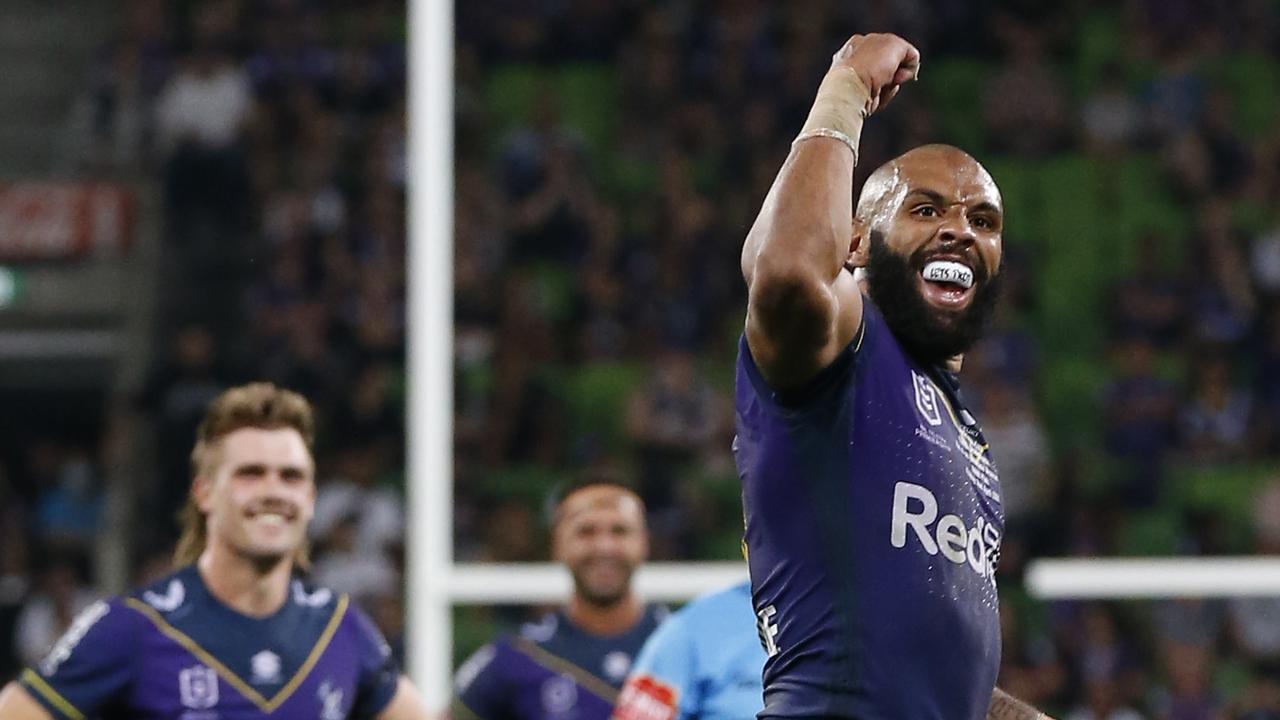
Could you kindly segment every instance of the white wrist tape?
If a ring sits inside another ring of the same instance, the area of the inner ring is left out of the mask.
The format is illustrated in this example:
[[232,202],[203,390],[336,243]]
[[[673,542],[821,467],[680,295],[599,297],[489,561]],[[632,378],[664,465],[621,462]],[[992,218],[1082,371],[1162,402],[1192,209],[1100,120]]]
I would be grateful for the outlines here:
[[801,133],[794,139],[793,144],[815,137],[826,137],[841,141],[852,150],[856,165],[858,157],[858,144],[863,123],[868,111],[871,99],[870,93],[854,69],[847,67],[837,67],[828,71],[819,88],[813,105]]

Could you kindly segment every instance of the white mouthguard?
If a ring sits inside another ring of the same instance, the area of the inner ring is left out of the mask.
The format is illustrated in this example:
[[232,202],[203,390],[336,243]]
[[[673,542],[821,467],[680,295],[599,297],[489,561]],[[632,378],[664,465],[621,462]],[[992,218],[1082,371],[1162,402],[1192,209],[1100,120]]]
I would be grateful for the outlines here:
[[960,263],[952,261],[939,261],[931,261],[924,267],[922,275],[925,280],[955,284],[967,289],[973,286],[974,280],[974,274],[972,270]]

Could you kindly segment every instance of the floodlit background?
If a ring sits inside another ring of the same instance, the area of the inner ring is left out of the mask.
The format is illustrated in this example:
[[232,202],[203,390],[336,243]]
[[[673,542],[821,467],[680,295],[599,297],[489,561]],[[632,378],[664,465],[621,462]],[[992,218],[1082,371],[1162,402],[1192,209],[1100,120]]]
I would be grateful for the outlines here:
[[[922,78],[866,125],[861,173],[923,142],[954,142],[986,163],[1006,196],[1006,299],[994,327],[961,376],[1000,465],[1009,523],[1000,570],[1006,643],[1001,685],[1063,717],[1104,718],[1110,705],[1153,718],[1280,718],[1280,599],[1041,603],[1021,589],[1028,557],[1273,554],[1280,542],[1280,2],[1109,2],[799,1],[490,0],[456,5],[454,553],[458,562],[546,560],[542,503],[552,483],[586,467],[633,477],[648,500],[656,560],[735,560],[742,520],[732,456],[732,368],[746,295],[738,270],[739,246],[833,53],[853,31],[895,30],[922,49]],[[403,653],[405,496],[406,4],[326,0],[0,1],[0,410],[0,680],[40,655],[81,604],[158,572],[175,534],[171,516],[186,491],[186,456],[203,403],[230,382],[267,377],[308,393],[322,410],[317,580],[355,593]],[[518,604],[457,609],[456,658],[533,612]]]

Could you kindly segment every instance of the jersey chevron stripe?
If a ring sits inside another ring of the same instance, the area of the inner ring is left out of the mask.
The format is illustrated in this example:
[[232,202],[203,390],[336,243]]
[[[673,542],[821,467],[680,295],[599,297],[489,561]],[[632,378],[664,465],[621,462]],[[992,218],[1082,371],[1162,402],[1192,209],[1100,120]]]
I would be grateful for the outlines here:
[[25,669],[20,678],[38,692],[61,712],[73,720],[85,720],[85,716],[80,711],[36,673],[29,669]]
[[307,676],[327,647],[348,606],[349,598],[344,594],[339,597],[336,608],[326,627],[317,640],[310,654],[290,680],[269,700],[186,634],[169,624],[154,608],[134,598],[127,599],[128,606],[143,614],[164,634],[182,646],[215,671],[238,691],[265,712],[272,712],[287,700]]
[[604,700],[611,702],[616,702],[618,692],[615,688],[592,673],[569,661],[555,655],[545,650],[534,643],[522,638],[518,638],[513,641],[513,646],[536,663],[550,670],[570,675],[581,686]]

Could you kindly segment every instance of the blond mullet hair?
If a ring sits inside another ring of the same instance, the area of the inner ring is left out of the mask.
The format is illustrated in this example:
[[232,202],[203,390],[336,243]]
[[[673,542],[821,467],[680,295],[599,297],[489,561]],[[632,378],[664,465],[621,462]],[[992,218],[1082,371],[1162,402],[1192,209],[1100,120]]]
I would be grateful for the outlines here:
[[[266,382],[257,382],[230,388],[213,400],[197,430],[195,444],[191,454],[192,478],[211,477],[219,462],[222,440],[230,433],[246,428],[269,430],[290,428],[299,432],[309,452],[313,449],[315,433],[312,405],[301,395]],[[181,567],[194,563],[205,549],[208,539],[206,517],[197,504],[193,493],[189,492],[187,500],[179,515],[182,531],[173,558],[174,566]],[[309,568],[309,546],[305,538],[292,559],[296,566],[304,570]]]

